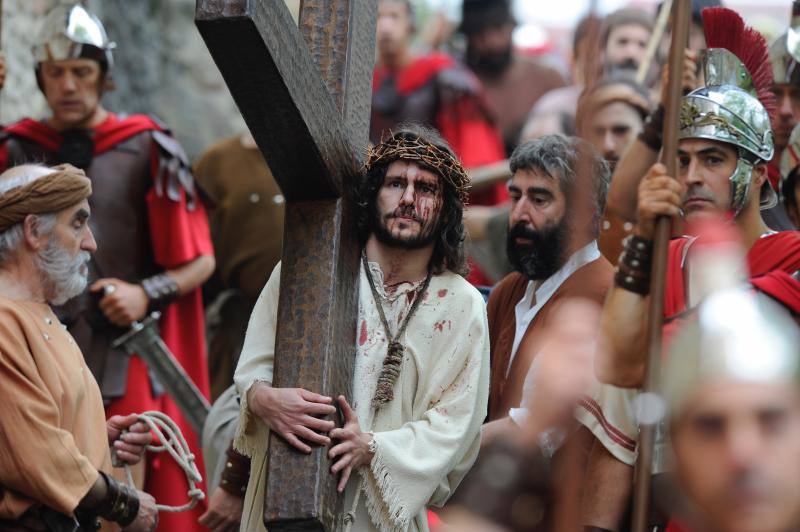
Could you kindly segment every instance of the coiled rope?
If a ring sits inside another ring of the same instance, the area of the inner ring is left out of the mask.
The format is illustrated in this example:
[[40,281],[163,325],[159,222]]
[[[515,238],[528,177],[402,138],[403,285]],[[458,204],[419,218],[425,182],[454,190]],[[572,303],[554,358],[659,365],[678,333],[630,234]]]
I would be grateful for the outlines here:
[[[189,488],[187,494],[190,501],[180,506],[156,505],[159,511],[178,513],[189,510],[195,507],[197,503],[205,498],[203,491],[196,486],[203,480],[195,462],[195,456],[191,451],[182,433],[173,420],[163,413],[158,411],[148,411],[138,415],[138,420],[146,423],[149,428],[161,445],[147,445],[146,450],[153,452],[168,452],[185,473]],[[126,463],[124,467],[128,484],[135,488],[130,466]]]

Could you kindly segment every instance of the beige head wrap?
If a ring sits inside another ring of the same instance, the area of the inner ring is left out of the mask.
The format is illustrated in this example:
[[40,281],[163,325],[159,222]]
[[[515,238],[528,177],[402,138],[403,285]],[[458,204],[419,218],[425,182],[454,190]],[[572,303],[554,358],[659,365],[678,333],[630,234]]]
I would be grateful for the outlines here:
[[0,232],[7,230],[14,225],[23,221],[28,214],[37,214],[54,213],[76,204],[90,196],[92,191],[91,182],[82,170],[67,164],[54,167],[52,173],[43,176],[25,185],[13,188],[0,196]]

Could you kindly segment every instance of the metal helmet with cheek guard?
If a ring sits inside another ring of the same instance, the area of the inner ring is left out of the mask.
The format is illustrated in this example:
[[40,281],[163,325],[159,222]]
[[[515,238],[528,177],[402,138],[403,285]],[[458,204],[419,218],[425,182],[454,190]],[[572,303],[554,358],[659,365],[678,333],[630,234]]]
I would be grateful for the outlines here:
[[[710,48],[703,54],[703,69],[706,84],[683,97],[680,112],[679,139],[698,138],[720,141],[735,146],[738,153],[737,165],[731,177],[731,211],[737,216],[747,202],[753,169],[756,164],[770,161],[774,153],[774,144],[769,111],[774,105],[774,97],[770,91],[772,78],[767,61],[767,46],[760,34],[745,26],[738,14],[726,8],[712,8],[703,11],[704,27]],[[760,204],[762,210],[776,205],[778,197],[766,181],[762,188]],[[728,32],[724,37],[718,38],[720,34]],[[721,23],[725,29],[718,28]],[[750,69],[746,63],[752,64]]]
[[46,15],[41,24],[36,44],[32,49],[36,64],[37,79],[41,88],[39,72],[42,62],[84,58],[93,60],[98,62],[104,75],[113,67],[113,56],[112,51],[117,45],[109,40],[106,31],[98,17],[80,5],[62,5],[53,9]]

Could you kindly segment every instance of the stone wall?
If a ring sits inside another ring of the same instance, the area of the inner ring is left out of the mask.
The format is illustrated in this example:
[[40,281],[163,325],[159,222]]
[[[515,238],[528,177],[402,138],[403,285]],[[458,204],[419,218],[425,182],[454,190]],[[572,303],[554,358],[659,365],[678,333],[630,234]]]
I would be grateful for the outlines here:
[[[116,42],[114,78],[118,89],[105,95],[104,102],[110,110],[132,113],[144,112],[156,114],[169,125],[193,159],[215,141],[244,131],[244,123],[193,22],[195,0],[89,0],[83,3],[101,18],[111,39]],[[42,117],[47,115],[46,104],[36,86],[31,53],[37,30],[37,23],[49,9],[58,4],[60,0],[4,0],[2,4],[2,47],[7,57],[8,75],[5,88],[0,95],[0,122],[8,123],[24,116]]]

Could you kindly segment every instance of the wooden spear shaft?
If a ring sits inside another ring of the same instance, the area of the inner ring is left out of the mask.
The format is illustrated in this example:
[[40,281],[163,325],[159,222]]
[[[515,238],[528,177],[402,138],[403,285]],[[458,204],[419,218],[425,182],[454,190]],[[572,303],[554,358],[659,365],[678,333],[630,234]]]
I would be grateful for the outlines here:
[[[669,217],[660,217],[656,223],[652,264],[648,332],[648,343],[649,349],[644,390],[645,396],[639,408],[653,408],[651,401],[647,400],[658,393],[661,356],[664,294],[666,278],[668,244],[671,234],[671,226]],[[664,119],[662,162],[667,167],[667,174],[674,177],[677,169],[678,120],[682,94],[684,51],[687,44],[692,0],[674,0],[672,20],[672,39],[669,58],[669,72],[667,98]],[[640,421],[640,429],[636,469],[632,528],[634,532],[645,532],[647,525],[651,492],[652,464],[657,420],[651,413],[643,412]]]

